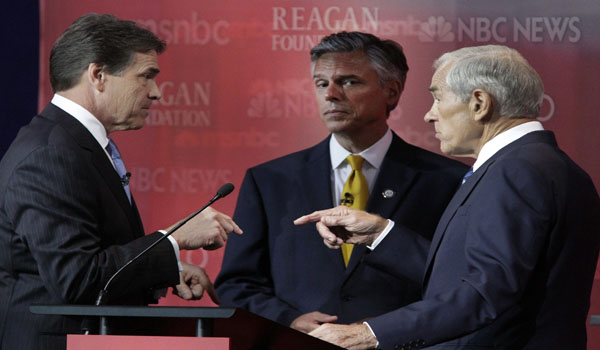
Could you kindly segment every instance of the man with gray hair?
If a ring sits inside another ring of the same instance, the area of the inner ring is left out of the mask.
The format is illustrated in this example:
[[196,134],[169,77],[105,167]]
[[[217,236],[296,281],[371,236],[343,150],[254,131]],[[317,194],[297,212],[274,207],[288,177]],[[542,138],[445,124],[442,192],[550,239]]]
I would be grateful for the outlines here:
[[[232,237],[227,244],[222,269],[215,284],[223,305],[241,307],[301,331],[310,332],[324,322],[354,322],[384,313],[417,300],[420,295],[420,281],[430,240],[436,223],[467,169],[465,165],[406,143],[391,131],[387,123],[389,114],[397,105],[405,85],[408,68],[402,48],[395,42],[360,32],[343,32],[327,36],[311,50],[311,72],[321,119],[332,135],[314,147],[282,157],[249,169],[241,188],[234,219],[244,230],[244,237]],[[334,207],[340,203],[378,213],[412,229],[410,233],[400,233],[390,258],[402,273],[390,275],[385,267],[377,264],[385,258],[363,246],[345,246],[342,253],[329,250],[322,245],[320,236],[313,227],[295,227],[292,220],[305,212]]]
[[[434,64],[435,71],[430,88],[434,101],[424,120],[433,124],[443,152],[455,156],[474,157],[476,161],[442,216],[433,238],[425,269],[422,300],[367,321],[365,325],[323,325],[311,334],[350,349],[407,349],[427,347],[433,349],[586,349],[586,321],[600,238],[600,200],[590,177],[559,149],[553,133],[545,130],[537,120],[544,89],[540,77],[517,51],[503,46],[466,47],[443,55]],[[390,249],[391,232],[406,229],[398,224],[385,236],[387,221],[379,216],[340,207],[304,216],[297,220],[297,225],[315,221],[327,247],[336,248],[345,242],[375,245],[373,252]],[[345,228],[342,236],[337,230],[341,226]],[[336,227],[336,236],[329,227]],[[394,276],[399,271],[389,270]]]

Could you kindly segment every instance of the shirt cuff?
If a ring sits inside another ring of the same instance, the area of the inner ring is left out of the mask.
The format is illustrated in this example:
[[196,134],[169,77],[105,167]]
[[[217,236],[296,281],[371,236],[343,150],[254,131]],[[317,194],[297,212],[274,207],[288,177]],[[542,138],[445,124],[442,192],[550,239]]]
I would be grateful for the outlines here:
[[[365,324],[373,336],[377,340],[377,338],[375,334],[370,326],[367,322],[363,322],[364,326]],[[375,348],[378,348],[379,346],[379,342],[378,340],[376,345]]]
[[367,245],[367,249],[374,250],[379,244],[388,234],[391,231],[395,224],[393,220],[388,219],[388,224],[386,227],[373,243],[371,245]]
[[[167,238],[171,243],[173,247],[175,253],[179,271],[181,272],[183,270],[182,265],[180,259],[180,250],[178,245],[176,241],[173,237],[169,236]],[[165,234],[168,232],[164,230],[157,230],[163,234]]]

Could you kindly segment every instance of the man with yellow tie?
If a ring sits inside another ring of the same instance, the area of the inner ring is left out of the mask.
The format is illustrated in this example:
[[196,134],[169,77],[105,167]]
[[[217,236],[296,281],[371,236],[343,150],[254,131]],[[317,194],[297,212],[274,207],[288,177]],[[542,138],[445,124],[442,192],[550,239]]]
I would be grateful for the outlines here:
[[[234,219],[244,230],[244,237],[230,237],[226,249],[222,269],[215,283],[222,305],[240,307],[304,332],[310,332],[324,322],[351,323],[382,314],[420,298],[420,286],[428,245],[440,216],[468,168],[462,164],[406,143],[390,130],[387,124],[388,115],[397,105],[404,87],[408,67],[401,46],[390,40],[382,40],[373,35],[357,32],[341,32],[326,37],[311,50],[311,71],[321,118],[331,135],[316,146],[259,165],[248,170],[240,191]],[[402,233],[398,247],[393,250],[397,260],[384,257],[364,246],[345,246],[340,250],[327,250],[313,225],[295,226],[292,221],[308,212],[334,207],[340,204],[378,214],[411,229],[414,233]],[[391,275],[383,262],[392,260],[402,264],[400,275]]]

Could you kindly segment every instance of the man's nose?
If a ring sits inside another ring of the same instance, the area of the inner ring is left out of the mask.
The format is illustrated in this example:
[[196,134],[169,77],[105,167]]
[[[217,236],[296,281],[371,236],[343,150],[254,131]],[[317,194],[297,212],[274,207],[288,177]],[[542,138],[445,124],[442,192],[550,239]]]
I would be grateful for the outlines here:
[[343,93],[340,88],[340,87],[335,84],[331,84],[329,85],[328,85],[325,91],[325,99],[328,101],[337,100],[341,100]]
[[431,109],[425,114],[424,119],[424,121],[428,123],[431,123],[436,121],[437,119]]
[[149,92],[149,98],[152,100],[158,100],[162,97],[162,93],[155,80],[151,80],[151,84],[152,84],[151,88]]

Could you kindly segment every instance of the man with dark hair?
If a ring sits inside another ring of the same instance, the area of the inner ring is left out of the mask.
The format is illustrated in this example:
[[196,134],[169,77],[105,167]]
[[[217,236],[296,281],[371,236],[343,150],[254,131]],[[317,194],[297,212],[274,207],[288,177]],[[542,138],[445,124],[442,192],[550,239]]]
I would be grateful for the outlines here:
[[[516,50],[504,46],[490,45],[464,48],[442,55],[434,65],[435,70],[430,87],[434,102],[424,121],[433,124],[443,153],[476,158],[472,171],[468,172],[438,224],[429,253],[422,282],[424,291],[422,300],[369,320],[366,325],[323,325],[311,334],[349,349],[459,349],[515,349],[538,350],[586,349],[586,325],[590,294],[596,266],[600,241],[600,199],[589,176],[559,149],[553,133],[545,130],[537,120],[543,95],[543,84],[538,74]],[[387,253],[404,227],[397,225],[386,234],[387,221],[379,216],[343,207],[338,207],[298,218],[296,225],[315,221],[327,247],[338,248],[345,242],[370,245],[384,257],[394,257]],[[402,269],[394,269],[393,261],[379,261],[389,267],[390,275],[402,274]],[[328,227],[335,227],[336,236]]]
[[[52,50],[50,62],[51,81],[55,94],[50,104],[26,126],[21,130],[0,163],[0,284],[0,349],[65,349],[67,333],[81,332],[81,318],[34,315],[28,311],[31,304],[93,304],[99,292],[119,268],[163,235],[161,231],[145,235],[134,199],[129,188],[128,173],[116,146],[109,136],[114,131],[142,128],[152,102],[161,97],[155,78],[159,71],[157,55],[165,50],[165,44],[148,31],[136,26],[134,22],[118,20],[115,16],[90,14],[79,18],[58,39]],[[214,301],[219,301],[203,269],[179,261],[179,249],[219,248],[232,232],[241,233],[241,229],[228,216],[208,208],[123,271],[112,285],[106,298],[109,304],[143,305],[154,301],[155,291],[170,286],[183,299],[198,299],[206,289]]]
[[[437,221],[467,169],[462,164],[408,144],[392,132],[387,124],[388,115],[397,105],[404,87],[408,68],[402,48],[391,40],[381,40],[374,35],[356,32],[342,32],[325,37],[311,52],[311,68],[321,119],[332,135],[314,147],[276,159],[248,170],[241,189],[234,218],[245,229],[244,237],[231,237],[226,248],[222,269],[214,285],[224,305],[240,307],[307,333],[325,322],[349,323],[381,314],[416,300],[420,295],[420,282],[429,241]],[[343,253],[330,251],[323,245],[314,227],[294,227],[293,219],[308,211],[330,208],[340,203],[378,213],[413,229],[414,233],[400,236],[394,253],[404,274],[392,276],[376,262],[382,258],[365,247],[345,246]]]

